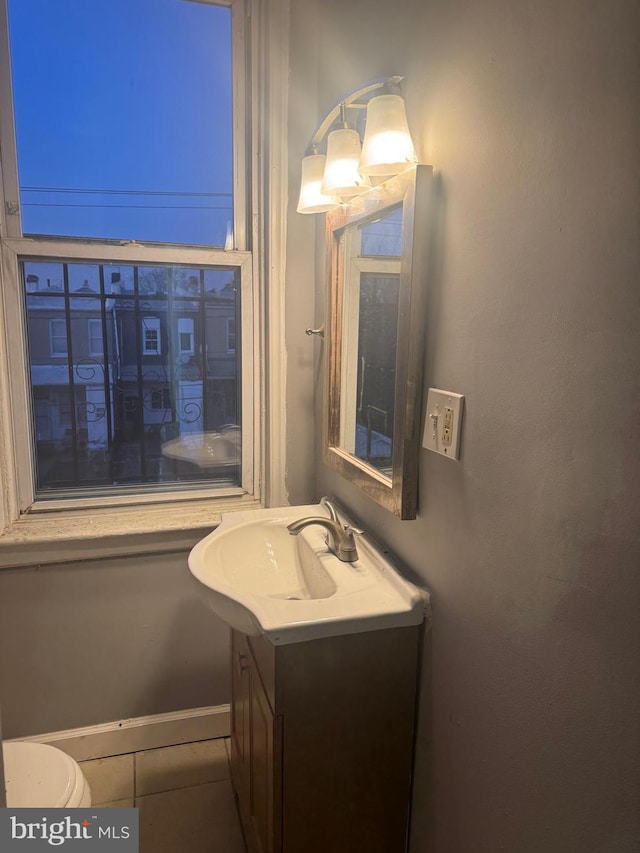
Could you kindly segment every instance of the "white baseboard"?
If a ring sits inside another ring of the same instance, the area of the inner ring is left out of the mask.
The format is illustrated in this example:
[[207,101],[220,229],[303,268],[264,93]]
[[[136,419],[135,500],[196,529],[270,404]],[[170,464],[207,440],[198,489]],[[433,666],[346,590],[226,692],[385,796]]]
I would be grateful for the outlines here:
[[13,739],[19,741],[45,743],[59,748],[78,761],[82,761],[214,738],[227,737],[230,732],[230,705],[219,705],[122,720],[93,726]]

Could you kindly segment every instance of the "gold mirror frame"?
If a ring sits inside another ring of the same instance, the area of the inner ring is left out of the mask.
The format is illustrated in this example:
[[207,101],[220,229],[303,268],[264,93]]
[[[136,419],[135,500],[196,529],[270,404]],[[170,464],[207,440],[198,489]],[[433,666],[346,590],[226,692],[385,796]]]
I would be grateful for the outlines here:
[[[325,352],[325,398],[327,402],[324,443],[326,463],[379,504],[402,519],[414,519],[417,511],[418,469],[422,399],[422,385],[429,230],[429,205],[432,170],[430,166],[419,165],[389,180],[327,214],[326,223],[327,267],[329,271],[327,341]],[[393,437],[390,477],[340,446],[342,367],[342,338],[344,299],[344,259],[341,244],[345,229],[379,217],[401,204],[403,210],[395,374]]]

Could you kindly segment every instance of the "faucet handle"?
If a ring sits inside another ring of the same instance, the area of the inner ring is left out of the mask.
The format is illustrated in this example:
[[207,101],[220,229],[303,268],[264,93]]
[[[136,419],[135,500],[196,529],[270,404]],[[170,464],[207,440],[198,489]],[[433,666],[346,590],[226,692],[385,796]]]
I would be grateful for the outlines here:
[[344,528],[342,538],[336,551],[334,551],[340,560],[351,563],[355,563],[359,557],[355,540],[355,536],[363,533],[363,531],[347,523]]

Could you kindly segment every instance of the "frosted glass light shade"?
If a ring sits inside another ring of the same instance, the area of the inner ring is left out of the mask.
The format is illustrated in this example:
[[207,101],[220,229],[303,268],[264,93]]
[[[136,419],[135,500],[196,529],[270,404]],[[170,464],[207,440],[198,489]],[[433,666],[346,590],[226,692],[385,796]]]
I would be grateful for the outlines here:
[[322,181],[326,159],[324,155],[313,154],[304,158],[302,162],[302,176],[300,194],[297,209],[297,213],[314,213],[325,212],[336,207],[338,203],[335,199],[322,193]]
[[359,167],[360,174],[370,176],[378,176],[398,174],[418,162],[408,126],[404,101],[399,95],[381,95],[371,99],[367,107],[366,127]]
[[361,152],[361,148],[359,135],[355,129],[343,128],[331,132],[328,137],[326,160],[322,185],[322,192],[335,197],[342,198],[350,197],[367,191],[371,186],[370,181],[359,173],[358,168]]

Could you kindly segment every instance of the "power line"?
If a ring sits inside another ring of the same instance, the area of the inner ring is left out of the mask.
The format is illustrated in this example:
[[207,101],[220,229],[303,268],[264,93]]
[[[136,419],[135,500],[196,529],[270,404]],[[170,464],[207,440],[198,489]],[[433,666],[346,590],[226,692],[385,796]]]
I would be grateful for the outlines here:
[[59,193],[82,194],[110,194],[133,195],[162,196],[214,197],[228,197],[232,196],[232,192],[213,192],[169,191],[122,190],[110,189],[69,188],[21,186],[20,190],[26,192]]
[[212,206],[214,205],[203,205],[199,206],[191,205],[124,205],[102,204],[82,204],[60,203],[46,203],[24,202],[22,206],[57,207],[86,208],[93,208],[134,209],[149,209],[154,210],[177,209],[208,210],[232,210],[231,205]]

